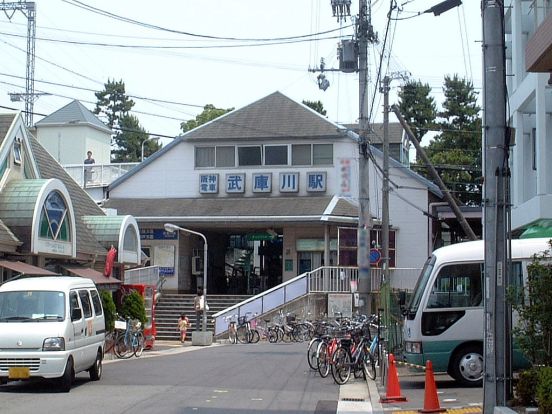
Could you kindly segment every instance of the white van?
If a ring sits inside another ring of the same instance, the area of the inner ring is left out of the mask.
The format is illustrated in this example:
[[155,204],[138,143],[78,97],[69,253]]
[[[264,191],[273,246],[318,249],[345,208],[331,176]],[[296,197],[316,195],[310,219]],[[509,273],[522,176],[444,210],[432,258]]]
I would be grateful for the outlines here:
[[102,372],[102,364],[105,339],[105,323],[101,299],[93,281],[85,278],[61,276],[25,278],[9,281],[0,286],[0,384],[12,380],[24,380],[34,378],[57,378],[60,390],[64,392],[69,392],[76,373],[88,370],[91,380],[99,380]]

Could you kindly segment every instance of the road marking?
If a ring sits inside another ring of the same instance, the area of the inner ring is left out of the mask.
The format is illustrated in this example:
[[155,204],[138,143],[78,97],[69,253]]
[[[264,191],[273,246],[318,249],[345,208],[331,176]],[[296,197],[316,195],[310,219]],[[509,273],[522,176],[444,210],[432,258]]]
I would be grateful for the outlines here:
[[338,401],[336,414],[343,414],[364,413],[372,413],[372,404],[368,401]]
[[263,401],[263,398],[251,398],[251,401]]

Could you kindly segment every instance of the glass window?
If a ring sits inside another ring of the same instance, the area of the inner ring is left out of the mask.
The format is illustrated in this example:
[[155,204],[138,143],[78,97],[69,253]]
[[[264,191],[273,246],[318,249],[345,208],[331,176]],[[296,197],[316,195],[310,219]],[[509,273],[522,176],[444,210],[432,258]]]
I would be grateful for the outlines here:
[[216,167],[235,167],[235,146],[216,146]]
[[245,147],[238,147],[238,166],[257,166],[261,165],[261,146],[247,146]]
[[14,163],[17,165],[21,165],[22,158],[21,143],[21,139],[19,138],[14,139],[13,147]]
[[208,167],[215,167],[215,147],[195,147],[195,168]]
[[311,165],[311,144],[298,144],[296,145],[292,145],[292,165]]
[[65,296],[63,292],[55,291],[10,291],[0,293],[0,321],[34,319],[38,319],[42,321],[62,321],[65,317]]
[[102,315],[103,311],[101,300],[97,291],[93,290],[94,291],[91,291],[92,302],[94,309],[95,314],[98,315]]
[[126,228],[124,238],[123,246],[125,250],[130,251],[136,251],[138,247],[138,241],[136,233],[134,230],[134,228],[130,226]]
[[64,199],[59,192],[55,191],[48,195],[43,206],[40,221],[40,237],[54,240],[65,241],[69,241],[70,237],[68,217],[68,213]]
[[288,165],[288,145],[282,145],[280,146],[264,146],[265,156],[265,160],[264,165]]
[[320,165],[333,164],[333,144],[313,144],[313,165]]
[[482,306],[482,291],[483,263],[459,263],[446,266],[441,268],[433,286],[428,301],[427,308],[447,308],[470,307],[477,307]]
[[78,294],[81,300],[81,302],[83,309],[83,313],[85,318],[88,318],[92,316],[92,308],[89,294],[87,290],[79,290]]
[[70,291],[70,315],[72,315],[74,309],[80,309],[78,298],[78,296],[76,292],[72,291],[71,293]]

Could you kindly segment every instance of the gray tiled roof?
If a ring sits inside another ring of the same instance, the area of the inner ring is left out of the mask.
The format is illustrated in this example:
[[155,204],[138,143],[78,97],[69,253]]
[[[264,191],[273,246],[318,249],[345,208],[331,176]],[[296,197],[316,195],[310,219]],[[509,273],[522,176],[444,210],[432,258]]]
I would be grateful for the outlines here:
[[95,202],[67,173],[64,169],[41,145],[34,137],[30,136],[29,140],[32,146],[33,155],[39,170],[40,177],[45,179],[54,178],[60,179],[65,185],[69,193],[75,214],[77,241],[77,253],[81,253],[89,255],[105,255],[107,252],[96,240],[92,233],[84,223],[82,219],[83,216],[106,215],[103,211]]
[[[389,143],[402,143],[402,139],[404,130],[400,123],[389,123],[388,129],[389,135]],[[370,143],[374,145],[383,143],[383,131],[384,123],[375,123],[371,125],[373,129],[368,135]],[[359,134],[359,124],[344,124],[343,126]]]
[[15,118],[16,114],[15,113],[13,114],[0,114],[0,145],[4,140],[7,134],[8,130],[11,126]]
[[[229,218],[233,221],[270,220],[277,221],[307,221],[318,222],[332,200],[331,195],[321,197],[281,197],[259,198],[217,198],[195,199],[190,198],[156,199],[109,199],[104,203],[104,207],[117,209],[118,214],[129,214],[145,222],[150,218],[169,218],[173,217],[186,218],[194,221],[219,222]],[[351,203],[341,198],[330,214],[328,219],[343,217],[353,219],[357,217],[357,208]]]
[[242,108],[233,111],[224,115],[185,134],[183,138],[190,141],[195,140],[221,140],[225,139],[256,140],[274,140],[280,138],[284,139],[296,137],[305,138],[333,138],[344,135],[337,132],[338,126],[303,104],[298,103],[279,92],[275,92]]
[[87,124],[103,130],[110,133],[112,131],[103,123],[89,110],[77,100],[73,100],[73,101],[51,114],[36,123],[35,126],[40,127],[42,126],[66,124]]

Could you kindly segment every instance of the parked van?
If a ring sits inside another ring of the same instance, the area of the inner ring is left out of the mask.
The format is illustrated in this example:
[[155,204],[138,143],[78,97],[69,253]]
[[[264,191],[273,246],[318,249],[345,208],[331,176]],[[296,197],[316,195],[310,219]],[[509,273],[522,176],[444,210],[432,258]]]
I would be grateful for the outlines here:
[[105,339],[105,323],[101,300],[93,281],[85,278],[61,276],[33,277],[9,281],[0,286],[0,384],[12,380],[25,380],[33,378],[56,378],[61,391],[68,392],[74,380],[75,373],[88,370],[91,380],[99,380],[102,373],[102,364]]

